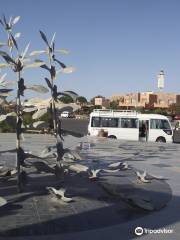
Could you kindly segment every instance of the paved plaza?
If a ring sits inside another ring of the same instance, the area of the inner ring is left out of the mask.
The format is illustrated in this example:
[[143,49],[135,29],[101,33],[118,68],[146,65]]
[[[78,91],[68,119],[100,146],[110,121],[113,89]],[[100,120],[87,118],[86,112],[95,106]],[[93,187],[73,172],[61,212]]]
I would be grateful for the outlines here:
[[[78,143],[82,142],[81,147],[80,154],[83,158],[78,163],[83,164],[92,169],[104,169],[110,164],[120,161],[128,163],[130,168],[145,171],[150,175],[162,176],[167,180],[157,181],[152,181],[154,184],[139,184],[135,179],[135,175],[131,170],[121,171],[120,175],[116,173],[112,177],[110,173],[106,174],[100,173],[99,178],[95,181],[90,180],[86,175],[72,173],[66,175],[64,179],[56,178],[53,172],[53,167],[55,163],[54,158],[46,159],[46,165],[38,167],[33,163],[41,161],[33,158],[27,160],[29,167],[25,169],[28,173],[27,184],[23,193],[17,193],[15,178],[7,180],[0,178],[0,196],[5,198],[9,203],[0,209],[0,239],[50,239],[61,239],[65,240],[74,239],[153,239],[180,239],[180,219],[179,215],[180,205],[180,190],[179,186],[180,178],[180,144],[134,142],[106,139],[102,138],[98,139],[85,137],[81,138],[77,138],[66,136],[64,143],[64,147],[75,149]],[[147,190],[147,194],[141,193],[154,200],[154,205],[158,208],[153,211],[146,211],[128,204],[122,196],[131,195],[131,186],[136,186],[136,189]],[[3,152],[6,150],[11,150],[15,148],[15,134],[4,134],[0,133],[0,164],[10,168],[15,164],[15,155],[14,151],[8,152]],[[24,149],[38,156],[45,146],[54,145],[54,137],[47,135],[34,135],[26,134],[23,144]],[[64,203],[52,196],[46,189],[47,186],[52,186],[58,188],[62,187],[66,189],[66,195],[74,200],[70,203]],[[123,193],[120,197],[114,196],[105,188],[103,188],[104,181],[115,184],[117,183]],[[169,230],[169,233],[150,233],[140,236],[136,236],[134,232],[137,226],[147,229],[154,230],[161,229]],[[127,185],[127,179],[131,181]]]

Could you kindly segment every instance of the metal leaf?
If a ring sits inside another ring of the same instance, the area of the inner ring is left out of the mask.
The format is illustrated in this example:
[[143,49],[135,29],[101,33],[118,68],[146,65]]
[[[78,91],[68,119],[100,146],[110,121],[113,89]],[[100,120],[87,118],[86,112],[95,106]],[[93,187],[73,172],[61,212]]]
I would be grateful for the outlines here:
[[37,110],[37,107],[27,107],[23,109],[23,112],[33,112]]
[[6,80],[2,79],[2,81],[0,78],[0,86],[2,86],[6,85]]
[[59,92],[58,95],[67,96],[69,96],[75,101],[78,96],[79,95],[72,91],[65,91],[63,92]]
[[[45,64],[41,65],[40,67],[45,69],[49,71],[50,73],[50,68]],[[36,59],[36,61],[37,61],[37,60]]]
[[49,79],[47,78],[45,78],[47,84],[50,89],[52,89],[52,85]]
[[12,34],[10,34],[12,42],[13,42],[13,44],[16,48],[18,51],[18,46],[16,41]]
[[27,88],[34,91],[35,91],[39,93],[47,93],[48,91],[49,90],[45,87],[41,85],[34,85],[30,87]]
[[26,58],[26,57],[22,59],[20,58],[22,63],[23,63],[24,66],[24,63],[27,63],[31,61],[31,59],[30,58]]
[[23,56],[20,58],[24,59],[25,55],[26,55],[30,45],[30,43],[28,43],[25,48],[24,52],[21,54]]
[[0,81],[0,86],[3,87],[6,85],[6,81]]
[[42,38],[48,47],[50,47],[46,36],[41,30],[39,31]]
[[15,33],[14,38],[16,39],[20,37],[21,35],[21,33],[19,32],[17,33]]
[[60,61],[55,58],[54,57],[54,61],[58,63],[62,68],[66,68],[66,65]]
[[71,95],[67,93],[63,92],[58,92],[57,95],[60,96],[70,96],[71,98]]
[[5,52],[4,51],[0,51],[0,55],[4,58],[7,63],[12,63],[16,65],[15,61]]
[[73,91],[68,90],[63,92],[71,94],[74,96],[78,97],[78,94],[77,93]]
[[32,115],[32,119],[37,119],[41,117],[45,114],[47,113],[47,108],[44,108],[37,111],[37,112]]
[[0,82],[0,86],[4,87],[11,86],[15,84],[15,81],[2,81],[4,82]]
[[54,41],[55,39],[56,33],[56,31],[53,35],[52,40],[51,38],[51,42],[50,45],[52,49]]
[[42,67],[44,64],[44,62],[33,62],[35,63],[28,64],[23,67],[28,68]]
[[5,93],[10,92],[14,89],[0,89],[0,93]]
[[6,43],[4,43],[0,42],[0,47],[2,47],[6,45]]
[[0,78],[0,82],[4,81],[5,76],[6,78],[7,73],[4,73]]
[[38,122],[34,122],[33,125],[34,128],[47,128],[48,126],[48,124],[44,121],[36,121]]
[[[7,116],[8,115],[0,115],[0,122],[4,121],[5,119],[6,121]],[[1,96],[1,95],[0,94],[0,96]]]
[[54,51],[62,54],[67,54],[65,55],[69,54],[69,50],[65,49],[58,49],[60,50],[56,50]]
[[18,16],[14,18],[12,22],[12,25],[14,25],[20,20],[20,16]]
[[27,106],[35,106],[44,100],[41,99],[36,97],[37,98],[32,98],[27,101],[24,102],[24,105]]
[[11,66],[9,64],[1,63],[0,64],[0,68],[4,68],[9,67]]
[[77,69],[74,67],[67,67],[62,69],[58,71],[56,72],[58,73],[63,73],[68,74],[73,72]]
[[14,45],[11,37],[9,36],[8,38],[7,45],[10,49],[11,52]]
[[16,117],[17,116],[15,112],[11,112],[7,114],[7,117]]
[[35,56],[40,54],[47,53],[47,51],[43,50],[37,50],[32,52],[31,51],[30,56]]
[[9,23],[8,23],[10,27],[12,24],[11,25],[12,21],[12,15],[9,19]]
[[11,95],[9,92],[7,92],[1,93],[0,91],[0,96],[3,97],[7,97]]
[[3,27],[4,27],[4,24],[2,20],[0,18],[0,22]]
[[6,18],[4,14],[3,16],[4,26],[7,28],[9,26],[6,20]]

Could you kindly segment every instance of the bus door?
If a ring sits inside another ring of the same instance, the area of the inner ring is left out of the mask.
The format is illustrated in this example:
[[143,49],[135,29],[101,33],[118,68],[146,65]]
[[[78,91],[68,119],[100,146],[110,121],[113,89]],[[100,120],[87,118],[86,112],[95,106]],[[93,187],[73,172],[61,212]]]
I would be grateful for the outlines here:
[[139,140],[144,141],[148,141],[149,137],[149,120],[139,120]]

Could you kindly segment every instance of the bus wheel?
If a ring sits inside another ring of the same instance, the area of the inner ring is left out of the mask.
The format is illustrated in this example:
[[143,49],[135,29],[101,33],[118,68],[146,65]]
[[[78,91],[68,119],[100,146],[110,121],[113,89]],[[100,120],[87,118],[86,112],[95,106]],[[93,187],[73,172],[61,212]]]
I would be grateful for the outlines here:
[[158,137],[156,140],[156,142],[166,142],[165,138],[163,137]]
[[115,139],[117,139],[116,136],[112,135],[109,135],[108,138]]

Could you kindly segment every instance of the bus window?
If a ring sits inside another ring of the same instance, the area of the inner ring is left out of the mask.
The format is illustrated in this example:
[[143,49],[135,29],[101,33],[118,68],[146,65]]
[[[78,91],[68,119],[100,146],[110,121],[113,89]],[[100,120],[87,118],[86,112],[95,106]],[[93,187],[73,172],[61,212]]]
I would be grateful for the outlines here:
[[106,118],[102,117],[101,120],[101,127],[108,127],[109,118]]
[[134,118],[121,118],[121,127],[124,128],[137,128],[137,124],[138,120]]
[[118,127],[118,118],[113,118],[109,119],[109,127],[113,127],[111,128],[115,127],[114,128],[117,127]]
[[108,118],[102,117],[101,120],[101,127],[106,127],[117,128],[118,126],[118,118]]
[[171,128],[168,121],[164,119],[151,119],[150,126],[151,129],[171,129]]
[[91,127],[100,127],[100,117],[92,117]]

